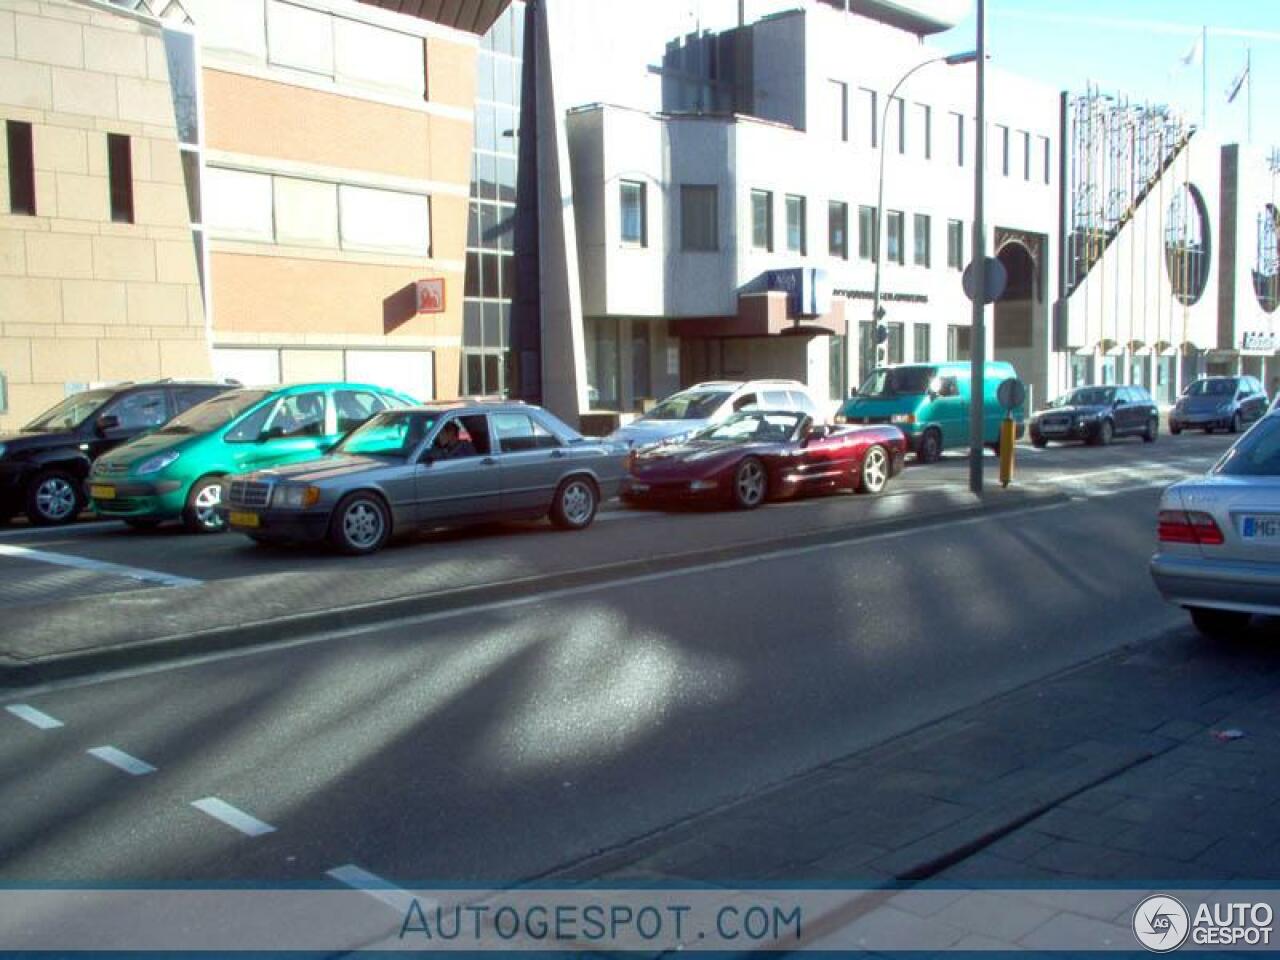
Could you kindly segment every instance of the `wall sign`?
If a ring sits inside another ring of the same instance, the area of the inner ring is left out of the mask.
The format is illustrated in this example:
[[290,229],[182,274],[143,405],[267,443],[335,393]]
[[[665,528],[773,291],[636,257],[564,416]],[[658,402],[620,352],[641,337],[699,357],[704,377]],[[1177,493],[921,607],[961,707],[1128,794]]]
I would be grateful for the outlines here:
[[786,292],[788,300],[787,316],[823,316],[831,312],[832,289],[826,271],[818,268],[792,268],[792,269],[768,271],[766,275],[767,290]]
[[1242,350],[1248,352],[1270,353],[1275,352],[1280,344],[1280,340],[1275,333],[1264,331],[1249,331],[1244,333],[1242,341]]
[[[929,303],[929,295],[898,292],[887,292],[881,291],[881,301],[887,302]],[[839,289],[834,291],[834,295],[844,297],[850,300],[874,300],[874,291],[862,290]]]
[[429,278],[416,281],[416,301],[418,314],[436,314],[445,312],[445,278]]

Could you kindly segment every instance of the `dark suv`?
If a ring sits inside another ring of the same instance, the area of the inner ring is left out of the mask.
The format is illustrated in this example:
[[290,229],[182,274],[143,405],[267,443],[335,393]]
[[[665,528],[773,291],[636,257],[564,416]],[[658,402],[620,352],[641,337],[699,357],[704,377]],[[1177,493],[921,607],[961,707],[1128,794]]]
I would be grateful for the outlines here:
[[1031,441],[1036,447],[1043,448],[1051,441],[1081,441],[1098,445],[1108,445],[1113,438],[1127,435],[1140,436],[1145,442],[1155,442],[1159,428],[1159,411],[1145,387],[1120,385],[1080,387],[1054,401],[1049,407],[1035,415],[1030,426]]
[[1264,388],[1257,378],[1250,376],[1217,376],[1198,379],[1189,385],[1178,399],[1170,417],[1170,431],[1176,435],[1186,428],[1201,428],[1208,434],[1219,428],[1236,434],[1266,414],[1268,402]]
[[175,415],[232,387],[225,383],[160,381],[93,389],[72,395],[13,434],[0,434],[0,523],[23,512],[36,525],[55,525],[73,521],[87,503],[83,486],[93,461],[110,449],[164,424]]

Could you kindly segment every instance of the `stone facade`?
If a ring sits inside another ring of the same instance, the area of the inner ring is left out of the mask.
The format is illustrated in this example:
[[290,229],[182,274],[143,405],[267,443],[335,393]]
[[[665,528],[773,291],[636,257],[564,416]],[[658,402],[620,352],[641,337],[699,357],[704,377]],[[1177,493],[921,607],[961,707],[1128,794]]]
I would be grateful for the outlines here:
[[[0,375],[4,376],[7,405],[0,409],[0,429],[13,429],[75,390],[95,383],[168,377],[209,377],[211,372],[202,295],[190,225],[161,28],[142,18],[75,0],[0,0],[0,120],[31,123],[36,214],[12,213],[8,151],[0,149]],[[133,222],[112,221],[107,134],[129,137]]]

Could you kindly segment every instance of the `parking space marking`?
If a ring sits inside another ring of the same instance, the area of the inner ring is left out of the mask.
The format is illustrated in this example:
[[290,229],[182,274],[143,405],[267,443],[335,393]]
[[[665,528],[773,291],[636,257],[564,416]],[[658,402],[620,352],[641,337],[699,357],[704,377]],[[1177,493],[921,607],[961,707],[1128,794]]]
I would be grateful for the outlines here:
[[[325,871],[327,876],[353,889],[363,892],[395,909],[402,914],[406,913],[417,898],[407,891],[397,887],[390,882],[357,866],[349,864]],[[435,906],[434,902],[419,901],[419,905],[425,909],[431,909]]]
[[193,807],[248,836],[255,837],[274,832],[276,828],[216,797],[207,797],[191,803]]
[[111,746],[101,746],[85,751],[90,755],[133,776],[141,776],[156,772],[157,768],[123,751]]
[[45,730],[59,728],[65,725],[61,721],[27,704],[15,704],[6,706],[6,710],[11,714],[40,729]]
[[70,555],[0,544],[0,556],[67,567],[171,587],[190,587],[199,585],[204,581],[150,570]]
[[7,530],[0,529],[0,540],[38,537],[55,538],[71,537],[94,533],[111,528],[119,528],[119,523],[115,521],[93,521],[84,523],[79,523],[61,527],[40,527],[36,526]]

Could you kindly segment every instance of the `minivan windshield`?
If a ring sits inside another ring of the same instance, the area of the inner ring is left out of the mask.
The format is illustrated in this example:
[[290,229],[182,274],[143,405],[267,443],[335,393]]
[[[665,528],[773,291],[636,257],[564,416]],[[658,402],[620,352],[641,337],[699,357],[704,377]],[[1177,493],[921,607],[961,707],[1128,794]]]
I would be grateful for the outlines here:
[[675,394],[655,406],[644,418],[650,420],[682,420],[705,419],[710,418],[731,394],[727,391],[686,391]]
[[162,434],[201,434],[220,428],[271,395],[271,390],[236,390],[219,395],[193,407],[173,419],[158,432]]
[[875,370],[858,389],[858,396],[875,398],[903,395],[921,395],[927,393],[936,371],[930,367],[911,366],[913,367],[885,368]]
[[1212,470],[1214,474],[1230,476],[1280,476],[1280,417],[1272,415],[1263,419],[1228,451]]
[[1196,381],[1187,388],[1186,395],[1191,397],[1214,396],[1233,396],[1237,389],[1237,382],[1233,379],[1205,379]]
[[92,390],[79,393],[67,398],[22,428],[22,432],[43,432],[67,430],[76,428],[90,417],[108,400],[115,394],[112,390]]

